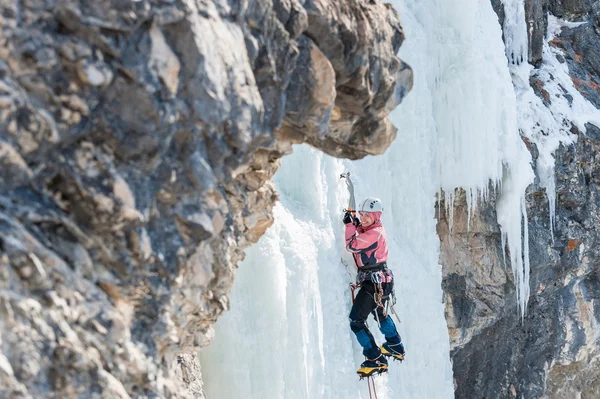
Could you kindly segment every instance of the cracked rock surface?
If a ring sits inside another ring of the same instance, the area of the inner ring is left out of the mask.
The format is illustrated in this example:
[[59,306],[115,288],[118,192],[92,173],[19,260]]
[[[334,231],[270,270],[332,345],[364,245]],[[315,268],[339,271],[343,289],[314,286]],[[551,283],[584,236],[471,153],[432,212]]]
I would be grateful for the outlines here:
[[0,3],[0,398],[42,398],[203,397],[199,363],[192,352],[212,341],[214,321],[229,307],[228,296],[244,248],[259,239],[273,221],[271,209],[278,197],[271,180],[282,156],[291,152],[292,144],[305,142],[331,155],[355,159],[385,151],[397,133],[385,117],[412,88],[412,69],[395,56],[405,36],[397,12],[379,1],[345,0],[215,0],[8,0]]

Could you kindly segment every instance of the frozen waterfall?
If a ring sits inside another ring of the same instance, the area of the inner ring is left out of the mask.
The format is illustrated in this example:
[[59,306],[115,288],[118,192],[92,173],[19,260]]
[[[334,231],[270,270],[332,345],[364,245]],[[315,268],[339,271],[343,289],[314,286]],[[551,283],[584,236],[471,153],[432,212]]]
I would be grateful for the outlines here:
[[[376,378],[379,398],[450,398],[454,396],[448,337],[442,300],[439,242],[434,215],[436,194],[443,188],[450,211],[455,186],[465,188],[470,207],[487,195],[490,181],[503,191],[499,219],[513,258],[521,288],[520,307],[524,307],[527,279],[523,262],[521,221],[524,216],[524,189],[533,179],[530,156],[518,134],[517,98],[513,87],[498,20],[488,0],[396,0],[392,2],[400,11],[407,38],[399,55],[414,68],[415,78],[414,89],[390,117],[399,130],[397,139],[384,155],[353,162],[331,158],[306,146],[297,146],[291,156],[285,157],[275,179],[282,200],[274,209],[275,223],[248,253],[237,273],[231,297],[231,310],[218,319],[214,344],[201,352],[206,393],[209,399],[248,398],[368,398],[366,382],[359,382],[355,372],[362,359],[361,350],[349,327],[348,318],[351,302],[348,286],[355,276],[340,261],[340,257],[350,260],[343,248],[342,210],[347,204],[347,189],[339,174],[349,170],[356,186],[357,201],[367,196],[381,197],[385,208],[383,219],[387,232],[390,256],[388,262],[396,277],[397,310],[403,323],[396,325],[406,346],[407,360],[403,363],[391,362],[389,373]],[[380,344],[382,338],[372,318],[369,325]]]

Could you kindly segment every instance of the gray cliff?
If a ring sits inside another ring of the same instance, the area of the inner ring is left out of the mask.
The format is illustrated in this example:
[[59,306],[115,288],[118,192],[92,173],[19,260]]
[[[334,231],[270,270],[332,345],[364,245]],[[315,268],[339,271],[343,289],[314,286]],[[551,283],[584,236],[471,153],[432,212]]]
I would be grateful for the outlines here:
[[412,69],[395,56],[404,38],[397,12],[378,0],[243,0],[9,0],[0,2],[0,398],[59,398],[203,397],[200,365],[193,352],[211,342],[213,322],[229,307],[228,296],[244,248],[257,241],[273,220],[271,209],[278,197],[271,179],[283,155],[290,153],[292,144],[305,142],[331,155],[355,159],[385,151],[397,133],[385,117],[412,87]]

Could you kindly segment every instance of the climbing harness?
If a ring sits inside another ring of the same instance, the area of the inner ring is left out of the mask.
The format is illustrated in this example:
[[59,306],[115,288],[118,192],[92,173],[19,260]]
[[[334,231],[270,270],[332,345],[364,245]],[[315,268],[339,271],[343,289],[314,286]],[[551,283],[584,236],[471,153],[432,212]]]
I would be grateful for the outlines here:
[[[386,267],[386,263],[384,261],[383,263],[369,267],[360,268],[357,274],[357,286],[362,285],[365,281],[369,281],[374,284],[375,289],[374,296],[372,296],[377,307],[383,308],[383,316],[387,318],[390,298],[393,294],[393,290],[386,295],[383,288],[384,283],[393,283],[393,274],[391,270]],[[379,314],[375,311],[375,316],[379,327],[380,325]]]
[[357,273],[357,282],[361,283],[368,280],[374,283],[374,284],[379,282],[384,283],[390,283],[393,279],[393,274],[391,270],[387,268],[387,263],[383,262],[378,264],[372,265],[366,265],[360,268]]

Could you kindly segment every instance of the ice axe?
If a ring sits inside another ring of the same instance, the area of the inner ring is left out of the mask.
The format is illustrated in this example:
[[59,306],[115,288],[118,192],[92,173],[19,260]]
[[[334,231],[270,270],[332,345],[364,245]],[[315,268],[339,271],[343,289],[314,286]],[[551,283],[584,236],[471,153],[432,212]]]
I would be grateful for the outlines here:
[[349,195],[349,201],[348,208],[347,208],[342,211],[347,212],[351,212],[353,217],[357,216],[356,215],[356,205],[354,191],[354,186],[352,181],[350,177],[350,172],[347,172],[340,174],[340,179],[345,179],[347,187],[348,187]]

